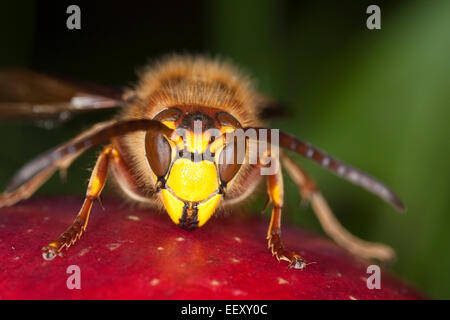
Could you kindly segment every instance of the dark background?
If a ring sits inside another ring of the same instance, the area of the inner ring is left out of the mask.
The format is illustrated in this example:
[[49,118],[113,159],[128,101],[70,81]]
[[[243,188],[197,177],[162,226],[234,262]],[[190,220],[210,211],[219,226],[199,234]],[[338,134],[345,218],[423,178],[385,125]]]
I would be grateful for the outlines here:
[[[368,240],[384,242],[396,248],[398,257],[392,268],[396,272],[435,298],[450,298],[449,170],[450,62],[450,1],[325,1],[293,2],[272,0],[232,1],[227,0],[205,1],[118,2],[38,1],[3,1],[0,5],[0,66],[23,66],[105,84],[125,86],[136,81],[135,70],[164,54],[174,52],[204,53],[230,58],[256,78],[258,89],[287,104],[288,116],[274,120],[271,125],[297,135],[336,156],[367,171],[383,180],[399,194],[409,208],[406,215],[400,214],[377,198],[304,160],[301,161],[315,178],[342,223],[354,233]],[[91,124],[105,118],[102,113],[78,117],[52,131],[33,124],[10,121],[0,124],[0,187],[5,187],[10,177],[24,162],[45,150],[70,138]],[[95,160],[95,151],[81,157],[69,170],[67,183],[61,183],[57,174],[37,194],[84,194],[90,168]],[[322,232],[311,210],[299,207],[299,197],[293,182],[286,181],[286,220]],[[366,29],[366,9],[371,3],[381,6],[382,30]],[[81,30],[67,30],[66,25],[66,7],[77,3],[81,8]],[[262,200],[254,204],[255,211],[262,208]]]

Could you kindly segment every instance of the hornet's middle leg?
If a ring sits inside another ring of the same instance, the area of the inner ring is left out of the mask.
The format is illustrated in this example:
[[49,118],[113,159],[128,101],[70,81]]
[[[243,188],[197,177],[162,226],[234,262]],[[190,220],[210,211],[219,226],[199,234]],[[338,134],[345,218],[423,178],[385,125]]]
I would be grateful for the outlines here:
[[395,257],[395,253],[393,249],[385,244],[369,242],[361,239],[352,234],[342,226],[334,215],[320,191],[316,186],[314,182],[302,168],[299,164],[293,161],[290,157],[285,154],[281,154],[281,159],[284,167],[297,186],[302,197],[302,201],[309,201],[325,232],[341,246],[354,254],[363,258],[370,259],[374,258],[383,261],[391,261]]

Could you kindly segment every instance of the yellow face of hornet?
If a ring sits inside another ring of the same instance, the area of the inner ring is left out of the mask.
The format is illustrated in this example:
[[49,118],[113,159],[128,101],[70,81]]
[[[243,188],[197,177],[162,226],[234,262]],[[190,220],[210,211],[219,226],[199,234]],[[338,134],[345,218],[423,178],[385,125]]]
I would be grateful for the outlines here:
[[[162,200],[167,211],[172,220],[177,224],[182,224],[190,221],[198,226],[202,226],[213,214],[222,195],[219,191],[219,187],[217,171],[215,164],[209,161],[194,162],[189,159],[179,158],[173,164],[167,182],[166,188],[162,190]],[[196,226],[185,226],[193,228]]]
[[[147,133],[146,146],[147,158],[157,181],[157,187],[164,206],[172,221],[184,229],[192,230],[205,224],[215,211],[226,189],[227,184],[239,169],[240,164],[221,164],[220,158],[225,147],[221,146],[214,151],[210,132],[203,129],[207,128],[211,128],[213,123],[209,116],[199,112],[190,112],[181,120],[185,134],[178,142],[170,141],[160,134]],[[175,122],[163,119],[162,123],[173,129],[177,128]],[[199,133],[191,129],[194,122],[197,127],[200,122],[202,129]],[[230,127],[219,126],[221,132],[230,131]]]

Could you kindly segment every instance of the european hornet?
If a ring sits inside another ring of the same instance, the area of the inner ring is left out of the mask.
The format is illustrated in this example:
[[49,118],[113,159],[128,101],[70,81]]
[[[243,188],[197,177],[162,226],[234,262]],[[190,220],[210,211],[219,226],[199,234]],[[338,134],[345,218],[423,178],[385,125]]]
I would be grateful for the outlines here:
[[[262,178],[266,180],[269,200],[273,205],[267,236],[269,248],[278,260],[287,260],[290,267],[302,269],[307,265],[301,256],[284,248],[281,239],[281,215],[283,204],[283,182],[281,167],[285,168],[298,187],[302,197],[310,202],[324,229],[337,243],[359,256],[387,260],[394,256],[393,249],[382,244],[365,242],[352,235],[339,224],[314,182],[300,166],[286,153],[274,148],[275,144],[309,159],[347,180],[377,195],[400,210],[405,209],[398,197],[381,182],[361,171],[332,157],[313,146],[281,131],[275,132],[264,127],[261,115],[272,102],[254,89],[248,78],[229,63],[202,57],[175,55],[166,58],[144,70],[140,75],[140,81],[134,88],[119,92],[100,87],[86,87],[28,71],[1,72],[0,81],[11,99],[1,104],[3,115],[31,114],[35,116],[62,115],[76,111],[120,107],[120,112],[111,120],[100,123],[73,139],[35,158],[18,171],[4,193],[0,195],[0,207],[9,206],[29,197],[57,170],[66,170],[80,154],[93,147],[103,145],[102,150],[92,171],[84,202],[73,224],[56,239],[43,248],[43,257],[50,260],[77,241],[86,229],[93,202],[99,197],[106,182],[109,170],[125,196],[137,202],[164,208],[173,222],[182,228],[192,230],[204,225],[216,211],[238,204],[252,194]],[[268,164],[276,166],[269,174],[262,174],[262,169],[267,169]],[[245,139],[229,138],[239,130]],[[256,144],[256,156],[249,146]],[[244,150],[239,158],[239,147]],[[258,143],[264,140],[266,148]]]

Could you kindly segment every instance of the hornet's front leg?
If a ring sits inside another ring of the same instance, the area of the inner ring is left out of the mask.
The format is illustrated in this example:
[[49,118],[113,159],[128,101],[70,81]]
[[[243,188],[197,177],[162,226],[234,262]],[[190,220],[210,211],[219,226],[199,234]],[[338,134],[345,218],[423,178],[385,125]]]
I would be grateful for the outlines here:
[[104,149],[100,155],[92,172],[89,182],[85,199],[83,204],[75,220],[71,226],[54,241],[50,243],[45,247],[43,249],[44,253],[43,254],[44,259],[51,260],[57,255],[59,255],[61,251],[64,247],[68,248],[80,238],[82,234],[86,229],[90,213],[94,200],[98,198],[105,184],[108,170],[108,166],[111,160],[117,162],[119,160],[119,155],[116,149],[111,146],[109,146]]
[[[284,248],[281,239],[281,212],[283,205],[283,181],[281,168],[277,162],[278,168],[276,173],[267,176],[267,180],[268,192],[270,200],[273,204],[272,214],[267,236],[269,249],[271,249],[272,253],[277,259],[279,261],[284,260],[289,262],[289,268],[304,269],[306,265],[302,257],[299,255]],[[278,161],[278,159],[271,158],[275,161]]]

